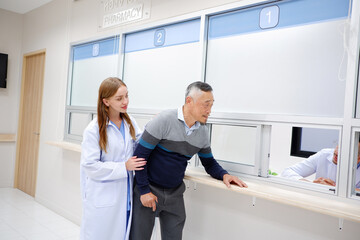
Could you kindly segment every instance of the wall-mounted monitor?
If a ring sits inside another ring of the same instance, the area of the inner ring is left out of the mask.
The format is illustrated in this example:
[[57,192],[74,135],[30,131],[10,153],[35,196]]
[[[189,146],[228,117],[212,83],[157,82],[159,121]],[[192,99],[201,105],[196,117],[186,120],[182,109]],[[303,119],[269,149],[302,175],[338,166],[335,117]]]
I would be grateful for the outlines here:
[[0,88],[6,88],[7,71],[8,59],[8,54],[6,54],[0,53]]

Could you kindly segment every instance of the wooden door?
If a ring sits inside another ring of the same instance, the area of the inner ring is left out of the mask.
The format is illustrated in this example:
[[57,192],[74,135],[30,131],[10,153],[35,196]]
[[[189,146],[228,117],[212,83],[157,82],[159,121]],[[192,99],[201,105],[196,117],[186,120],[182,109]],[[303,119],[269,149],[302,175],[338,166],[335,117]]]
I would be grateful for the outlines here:
[[45,50],[40,51],[24,55],[23,62],[21,95],[19,115],[19,120],[17,136],[16,167],[15,165],[15,181],[14,186],[24,192],[34,197],[35,193],[38,157],[40,134],[41,108],[42,102],[45,61]]

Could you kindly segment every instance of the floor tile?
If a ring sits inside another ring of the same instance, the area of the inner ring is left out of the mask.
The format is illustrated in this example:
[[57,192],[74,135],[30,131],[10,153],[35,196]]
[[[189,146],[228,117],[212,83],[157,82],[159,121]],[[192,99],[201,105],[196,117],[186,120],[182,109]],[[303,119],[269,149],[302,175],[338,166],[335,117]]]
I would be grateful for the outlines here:
[[0,239],[9,240],[79,240],[80,227],[35,201],[34,198],[17,189],[9,188],[0,188]]

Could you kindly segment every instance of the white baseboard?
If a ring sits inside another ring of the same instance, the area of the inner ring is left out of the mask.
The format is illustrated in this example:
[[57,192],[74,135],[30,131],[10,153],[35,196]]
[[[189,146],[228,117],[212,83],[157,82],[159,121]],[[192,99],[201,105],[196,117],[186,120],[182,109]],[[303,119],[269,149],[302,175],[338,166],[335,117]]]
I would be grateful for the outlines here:
[[0,188],[11,188],[15,187],[13,185],[13,181],[5,180],[0,180]]
[[35,199],[36,201],[43,205],[51,210],[67,219],[72,222],[80,226],[81,220],[81,216],[79,216],[68,211],[49,200],[41,196],[37,195],[36,194]]

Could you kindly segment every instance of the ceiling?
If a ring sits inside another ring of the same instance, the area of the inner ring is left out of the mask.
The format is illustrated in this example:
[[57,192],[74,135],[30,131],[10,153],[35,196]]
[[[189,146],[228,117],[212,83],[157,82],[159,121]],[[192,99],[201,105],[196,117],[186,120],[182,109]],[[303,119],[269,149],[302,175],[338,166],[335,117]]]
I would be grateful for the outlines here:
[[43,5],[47,3],[53,1],[51,0],[0,0],[0,9],[2,9],[10,11],[17,13],[22,14],[26,13]]

